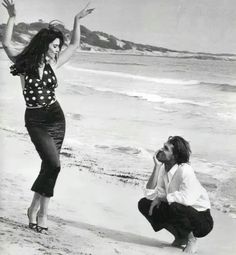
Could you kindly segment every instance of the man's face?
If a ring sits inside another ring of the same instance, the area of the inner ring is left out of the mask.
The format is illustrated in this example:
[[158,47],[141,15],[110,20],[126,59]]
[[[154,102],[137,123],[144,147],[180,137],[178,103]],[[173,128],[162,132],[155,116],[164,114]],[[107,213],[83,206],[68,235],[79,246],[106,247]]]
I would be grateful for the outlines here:
[[164,142],[163,148],[162,148],[158,151],[157,156],[158,161],[162,162],[163,163],[167,163],[172,161],[175,160],[173,153],[173,147],[175,147],[171,144],[167,142],[165,144]]

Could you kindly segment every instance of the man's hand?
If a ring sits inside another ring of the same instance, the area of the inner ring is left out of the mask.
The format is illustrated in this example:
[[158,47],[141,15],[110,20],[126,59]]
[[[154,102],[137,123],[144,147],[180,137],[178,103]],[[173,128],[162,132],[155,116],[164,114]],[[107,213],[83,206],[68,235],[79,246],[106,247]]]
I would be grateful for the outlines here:
[[153,212],[154,207],[157,207],[158,208],[161,202],[161,201],[158,197],[154,199],[151,204],[149,211],[149,216],[151,216]]
[[160,163],[157,159],[157,155],[159,151],[158,149],[158,151],[154,153],[153,158],[154,164],[156,167],[160,165]]

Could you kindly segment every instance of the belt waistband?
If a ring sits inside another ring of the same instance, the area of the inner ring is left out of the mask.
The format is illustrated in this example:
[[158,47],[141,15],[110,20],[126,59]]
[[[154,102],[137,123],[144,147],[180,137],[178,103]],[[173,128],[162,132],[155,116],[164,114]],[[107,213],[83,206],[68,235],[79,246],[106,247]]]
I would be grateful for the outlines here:
[[33,107],[29,106],[26,106],[27,109],[35,109],[48,108],[58,100],[55,100],[53,101],[48,105],[42,106],[31,106]]

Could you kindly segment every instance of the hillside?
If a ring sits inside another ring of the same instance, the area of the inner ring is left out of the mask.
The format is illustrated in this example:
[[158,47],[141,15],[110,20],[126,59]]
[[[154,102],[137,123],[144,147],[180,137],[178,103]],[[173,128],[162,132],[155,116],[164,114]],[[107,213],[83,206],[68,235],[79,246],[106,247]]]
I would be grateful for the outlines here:
[[[232,60],[236,60],[236,55],[224,54],[198,53],[191,52],[185,51],[178,51],[160,47],[148,45],[140,44],[124,40],[119,39],[112,35],[102,32],[96,31],[92,31],[85,27],[86,26],[81,26],[81,49],[84,50],[94,52],[107,52],[129,54],[149,55],[153,56],[174,57],[188,58],[207,59],[217,59]],[[16,47],[22,48],[23,46],[27,45],[28,41],[42,28],[48,27],[48,23],[46,23],[41,20],[40,21],[28,24],[22,22],[15,25],[14,32],[13,40],[15,43]],[[62,25],[58,25],[58,27],[64,34],[68,43],[71,35],[71,31],[70,31]],[[0,41],[2,41],[2,37],[6,24],[0,24]]]

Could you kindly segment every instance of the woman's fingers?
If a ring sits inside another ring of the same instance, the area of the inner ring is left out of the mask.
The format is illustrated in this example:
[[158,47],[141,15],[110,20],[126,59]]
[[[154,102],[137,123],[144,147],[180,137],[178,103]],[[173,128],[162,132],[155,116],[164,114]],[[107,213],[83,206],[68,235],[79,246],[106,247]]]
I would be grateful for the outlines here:
[[92,11],[95,9],[93,8],[89,9],[84,9],[77,14],[76,17],[80,19],[83,18],[89,14],[93,12]]
[[7,10],[10,17],[12,17],[16,15],[15,6],[14,2],[15,1],[11,0],[11,2],[8,0],[3,0],[2,4]]
[[7,0],[4,0],[2,3],[2,4],[6,9],[8,6],[8,5],[6,1]]
[[83,10],[86,10],[90,4],[90,2],[88,2],[86,6],[85,6]]
[[87,12],[91,13],[95,8],[90,8],[92,9],[87,9]]
[[9,0],[3,0],[3,1],[7,6],[12,4],[14,3],[10,3]]
[[2,6],[3,5],[6,9],[7,7],[7,9],[12,7],[13,5],[14,7],[14,4],[13,0],[11,0],[11,2],[8,1],[10,0],[3,0]]

